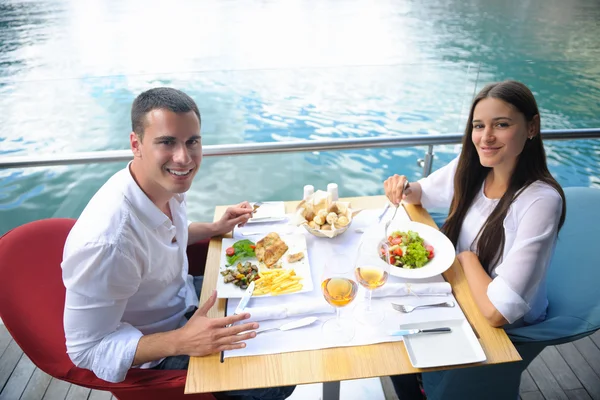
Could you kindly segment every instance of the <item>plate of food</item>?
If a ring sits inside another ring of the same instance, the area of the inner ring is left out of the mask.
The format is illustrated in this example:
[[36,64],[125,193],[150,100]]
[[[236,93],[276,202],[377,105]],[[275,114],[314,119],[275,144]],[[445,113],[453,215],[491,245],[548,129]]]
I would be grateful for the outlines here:
[[254,296],[274,296],[313,291],[313,287],[305,237],[303,234],[280,235],[274,232],[263,235],[258,235],[243,239],[224,238],[222,242],[222,248],[220,268],[217,284],[218,298],[241,298],[245,290],[251,282],[255,282]]
[[[451,241],[441,231],[419,222],[398,220],[391,223],[388,229],[388,237],[384,237],[384,225],[377,225],[366,230],[363,236],[363,251],[376,252],[382,263],[386,262],[391,265],[390,274],[403,278],[416,279],[428,278],[445,272],[453,263],[456,256],[455,249]],[[383,245],[387,245],[387,250]]]
[[286,219],[285,208],[284,202],[280,201],[274,202],[260,202],[250,203],[254,210],[252,218],[247,221],[247,224],[266,222],[271,222],[280,221]]

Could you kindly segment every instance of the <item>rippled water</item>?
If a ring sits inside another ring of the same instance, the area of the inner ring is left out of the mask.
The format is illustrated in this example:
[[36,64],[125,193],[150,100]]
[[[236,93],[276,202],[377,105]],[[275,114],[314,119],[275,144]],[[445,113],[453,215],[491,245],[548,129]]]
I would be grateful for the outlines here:
[[[535,93],[542,111],[542,128],[600,127],[600,2],[596,0],[540,0],[402,1],[396,0],[218,1],[66,0],[44,1],[4,0],[0,5],[0,155],[26,155],[128,148],[130,103],[139,92],[159,84],[181,88],[197,100],[203,116],[202,128],[204,144],[241,143],[316,138],[336,138],[423,133],[455,133],[463,130],[471,96],[488,82],[510,78],[524,81]],[[416,160],[423,156],[425,148],[409,148],[206,158],[190,193],[189,209],[193,219],[210,219],[215,205],[250,199],[295,199],[306,182],[324,188],[329,181],[337,181],[343,196],[381,193],[381,181],[389,174],[400,171],[419,178]],[[27,221],[52,216],[76,217],[93,194],[111,174],[124,166],[119,164],[0,170],[0,233]],[[564,186],[600,186],[600,140],[546,143],[552,171]],[[437,146],[434,168],[447,163],[458,152],[457,146]]]

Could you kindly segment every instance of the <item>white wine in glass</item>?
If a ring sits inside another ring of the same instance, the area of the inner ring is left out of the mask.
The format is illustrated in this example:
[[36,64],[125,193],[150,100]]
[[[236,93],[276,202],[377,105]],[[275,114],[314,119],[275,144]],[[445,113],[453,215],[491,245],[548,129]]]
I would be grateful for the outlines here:
[[388,272],[376,267],[366,266],[356,268],[356,276],[359,283],[364,287],[370,290],[376,289],[382,286],[387,282],[388,276]]
[[[368,293],[368,298],[365,303],[358,306],[355,311],[355,316],[360,322],[371,325],[381,323],[384,318],[384,312],[381,310],[376,310],[372,308],[372,291],[384,285],[388,279],[390,267],[388,263],[384,262],[377,256],[379,249],[365,249],[361,242],[358,251],[355,268],[355,275],[359,284],[367,289]],[[384,243],[384,249],[387,255],[388,249]]]
[[329,258],[325,266],[321,286],[321,290],[326,301],[336,308],[336,317],[328,320],[323,324],[322,331],[329,341],[338,344],[347,343],[354,337],[355,331],[353,323],[346,319],[342,319],[340,309],[349,305],[356,297],[358,290],[358,285],[354,277],[351,259],[343,255],[336,254],[335,256]]
[[356,296],[358,289],[358,285],[353,281],[349,279],[341,277],[334,277],[332,278],[328,278],[321,283],[322,290],[326,301],[330,304],[336,307],[344,307],[353,301]]

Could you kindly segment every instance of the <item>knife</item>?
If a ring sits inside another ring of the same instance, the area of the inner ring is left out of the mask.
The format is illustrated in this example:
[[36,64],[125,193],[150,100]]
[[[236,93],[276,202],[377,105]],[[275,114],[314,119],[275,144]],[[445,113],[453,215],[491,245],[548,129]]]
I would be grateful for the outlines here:
[[254,281],[250,283],[245,292],[237,306],[234,312],[235,316],[241,314],[247,305],[253,293],[255,285]]
[[442,328],[422,329],[411,329],[399,330],[391,333],[390,335],[393,336],[404,336],[422,333],[437,333],[452,332],[451,328],[447,327],[440,327]]
[[285,331],[302,327],[309,325],[313,323],[319,319],[316,317],[307,317],[300,320],[291,322],[277,327],[262,329],[257,330],[256,333],[257,334],[273,330]]

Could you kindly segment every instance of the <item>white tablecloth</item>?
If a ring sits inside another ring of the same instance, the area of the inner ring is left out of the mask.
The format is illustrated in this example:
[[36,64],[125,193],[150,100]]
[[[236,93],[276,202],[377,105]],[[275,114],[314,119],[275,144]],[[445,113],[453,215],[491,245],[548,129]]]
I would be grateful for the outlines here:
[[[348,318],[352,320],[356,330],[354,338],[349,343],[337,343],[326,338],[321,331],[321,324],[328,319],[335,318],[335,314],[320,314],[317,322],[309,326],[284,332],[276,330],[259,335],[255,338],[247,341],[247,348],[224,352],[224,358],[291,352],[334,347],[364,345],[385,342],[401,341],[402,337],[390,336],[389,332],[400,329],[400,325],[410,323],[460,319],[465,318],[453,295],[420,297],[410,296],[373,298],[372,303],[374,308],[382,309],[385,313],[385,321],[373,326],[365,325],[357,321],[353,315],[354,309],[358,303],[365,300],[366,290],[360,287],[357,299],[347,307],[341,309],[342,318]],[[308,254],[314,290],[308,293],[284,295],[285,296],[252,298],[247,307],[263,307],[323,299],[320,289],[321,277],[326,256],[333,251],[354,257],[362,234],[355,231],[359,228],[365,228],[377,223],[377,217],[382,210],[365,210],[356,216],[350,227],[344,234],[332,239],[315,237],[301,227],[293,227],[284,222],[269,224],[254,224],[238,229],[234,232],[234,237],[242,237],[243,232],[300,232],[305,234],[308,248]],[[415,305],[441,302],[451,300],[457,304],[454,308],[439,308],[421,309],[408,314],[403,314],[392,309],[390,302]],[[276,327],[307,316],[265,321],[260,322],[260,328]],[[239,299],[229,299],[227,307],[227,315],[232,315],[238,303]],[[394,219],[410,219],[402,206]],[[419,283],[444,281],[441,275],[429,279],[414,281]],[[409,281],[390,275],[388,282],[407,282]],[[391,218],[393,209],[390,209],[385,217]]]

